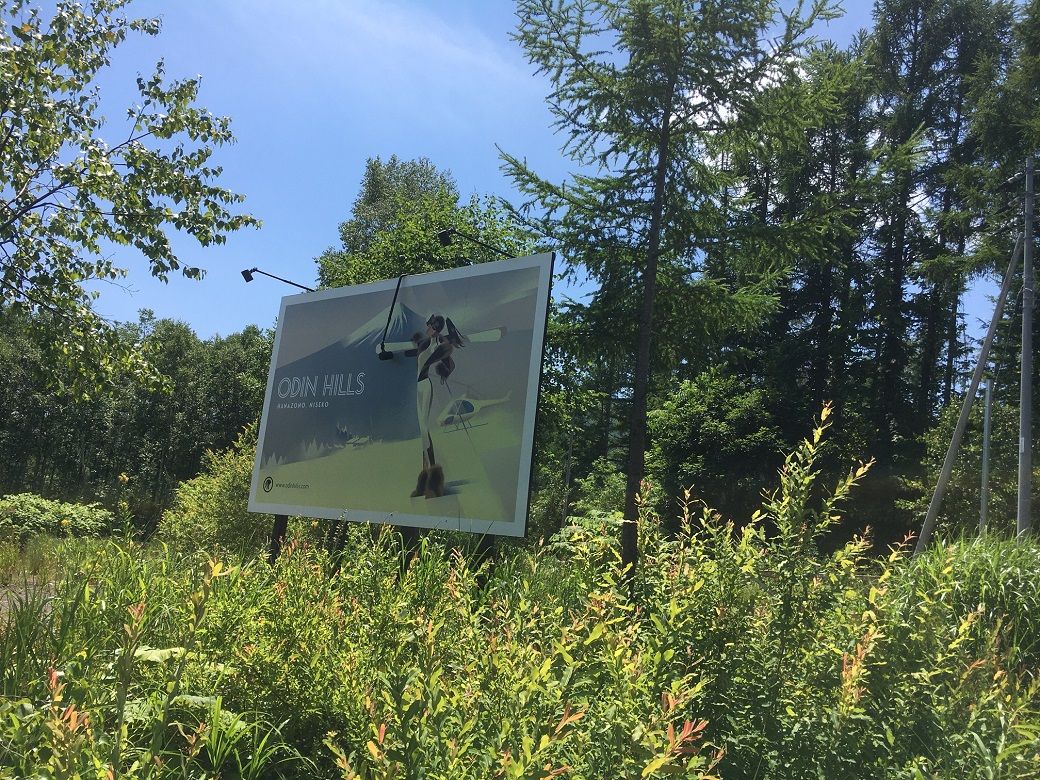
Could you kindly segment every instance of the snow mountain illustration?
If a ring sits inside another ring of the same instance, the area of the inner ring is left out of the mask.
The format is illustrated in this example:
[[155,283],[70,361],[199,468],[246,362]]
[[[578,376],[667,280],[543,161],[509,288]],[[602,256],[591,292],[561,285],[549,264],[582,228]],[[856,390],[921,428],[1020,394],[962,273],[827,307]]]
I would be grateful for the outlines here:
[[[415,413],[415,361],[398,354],[394,360],[379,361],[378,350],[387,322],[387,311],[383,311],[338,341],[276,369],[270,415],[278,415],[279,423],[268,427],[265,437],[263,458],[292,462],[318,457],[344,445],[362,446],[369,441],[410,439],[418,436],[418,425]],[[399,302],[395,307],[386,338],[387,342],[410,341],[412,335],[425,329],[425,318]],[[280,397],[279,388],[291,391],[296,379],[300,394]]]
[[378,348],[383,338],[384,327],[388,329],[386,339],[387,343],[409,341],[413,334],[425,332],[425,318],[399,301],[395,306],[387,328],[387,311],[382,311],[345,338],[340,343],[346,346],[353,345],[367,345],[371,348]]

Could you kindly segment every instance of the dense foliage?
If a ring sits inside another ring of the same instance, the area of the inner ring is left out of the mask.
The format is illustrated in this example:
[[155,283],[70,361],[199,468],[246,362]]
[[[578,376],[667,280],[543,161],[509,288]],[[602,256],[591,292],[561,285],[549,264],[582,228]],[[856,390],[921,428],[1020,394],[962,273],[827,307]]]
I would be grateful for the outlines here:
[[[211,149],[230,140],[227,122],[193,106],[198,82],[143,78],[128,142],[105,145],[90,83],[128,32],[155,33],[157,22],[121,19],[122,0],[55,4],[50,24],[22,1],[0,2],[13,20],[0,26],[0,452],[0,652],[0,778],[526,778],[1035,778],[1040,764],[1040,549],[1034,539],[1008,540],[1015,452],[1013,368],[1020,310],[1001,328],[990,373],[996,381],[990,532],[977,540],[952,534],[915,559],[898,540],[922,505],[942,455],[968,347],[959,309],[968,282],[999,264],[1014,239],[1016,205],[1003,184],[1040,141],[1036,95],[1040,5],[993,0],[877,0],[874,25],[847,48],[805,46],[808,22],[831,13],[824,1],[801,7],[775,42],[774,4],[740,0],[522,0],[518,41],[554,85],[550,100],[579,171],[566,187],[543,181],[512,157],[509,170],[540,209],[520,214],[479,196],[463,203],[450,174],[426,160],[371,159],[339,244],[316,259],[323,287],[492,260],[495,250],[437,240],[447,226],[516,255],[553,243],[567,251],[570,270],[598,282],[584,299],[553,304],[541,395],[531,535],[539,541],[472,550],[473,538],[296,520],[286,549],[272,567],[261,555],[271,519],[245,510],[271,337],[257,328],[201,341],[186,325],[150,316],[116,327],[96,321],[81,283],[121,272],[99,256],[103,241],[137,245],[159,277],[181,268],[165,237],[171,227],[210,243],[253,221],[227,211],[240,198],[216,185]],[[949,531],[976,525],[978,414],[942,517]],[[144,547],[129,523],[132,514],[154,521],[164,508],[157,535]],[[802,441],[803,422],[830,398],[818,426]],[[82,341],[85,360],[53,360]],[[779,467],[779,485],[763,497],[757,491]],[[823,434],[835,418],[841,434],[826,448]],[[847,470],[859,451],[879,459]],[[106,503],[66,504],[36,494]]]
[[[751,89],[733,87],[747,122],[736,112],[700,122],[699,103],[669,134],[667,194],[647,392],[647,469],[657,510],[671,517],[684,488],[729,516],[741,517],[816,408],[830,399],[841,422],[836,454],[869,454],[879,460],[856,499],[856,521],[889,543],[916,526],[940,461],[950,413],[973,348],[962,313],[965,291],[980,276],[1003,268],[1016,231],[1018,198],[1007,182],[1038,142],[1034,75],[1039,51],[1037,5],[991,0],[877,2],[873,24],[844,49],[828,43],[801,52]],[[632,142],[632,171],[561,187],[530,177],[512,160],[511,170],[545,208],[526,215],[539,234],[490,198],[461,199],[451,173],[426,159],[369,159],[351,212],[340,226],[340,242],[316,259],[319,280],[327,287],[495,259],[496,253],[459,237],[444,247],[437,231],[450,226],[517,255],[554,243],[565,251],[576,281],[589,274],[576,300],[561,296],[552,313],[542,387],[532,523],[535,538],[554,532],[572,512],[616,511],[616,476],[630,459],[643,232],[629,236],[626,226],[649,223],[655,206],[647,192],[620,198],[625,182],[650,182],[653,148]],[[176,483],[199,473],[206,450],[223,451],[260,412],[271,334],[252,327],[226,337],[199,338],[181,323],[143,318],[105,331],[118,354],[138,352],[159,372],[169,393],[164,395],[132,369],[112,368],[89,400],[53,386],[76,387],[84,370],[54,362],[54,334],[69,331],[62,314],[42,308],[29,313],[0,301],[1,491],[101,502],[114,511],[123,499],[146,526],[170,503]],[[991,367],[999,420],[994,434],[993,522],[1004,523],[1014,463],[1014,411],[1021,311],[1017,303],[999,330]],[[957,531],[975,524],[980,426],[973,424],[943,520]],[[601,3],[619,13],[612,26],[633,46],[666,39],[665,31],[644,29],[655,14],[686,14],[686,4]],[[595,98],[611,108],[588,131],[605,143],[650,110],[621,91]],[[547,19],[538,3],[526,3],[519,38],[537,63],[563,55],[537,36]],[[63,6],[61,12],[95,42],[106,12],[122,37],[140,24],[117,20],[120,3],[96,4],[97,15]],[[26,6],[16,57],[52,52],[60,42]],[[594,166],[606,150],[560,119],[579,168]],[[725,24],[745,24],[739,39],[748,47],[760,17],[739,3],[722,3]],[[651,46],[637,73],[667,73],[676,63]],[[576,81],[551,99],[593,100],[594,88]],[[640,81],[605,64],[602,71],[637,96]],[[775,118],[782,108],[798,115],[800,133]],[[666,85],[648,78],[658,109]],[[608,157],[617,166],[627,153],[619,140]],[[680,25],[677,41],[701,28]]]
[[[766,451],[775,436],[789,449],[816,408],[830,400],[841,423],[837,452],[875,456],[879,462],[855,499],[857,523],[875,528],[880,542],[894,542],[919,525],[921,498],[935,483],[928,466],[946,429],[941,410],[960,401],[959,388],[975,350],[963,309],[966,291],[977,279],[1004,270],[1021,223],[1021,183],[1004,184],[1023,169],[1025,155],[1039,147],[1040,102],[1034,99],[1040,5],[999,0],[879,0],[872,23],[847,48],[825,43],[798,57],[776,82],[766,80],[761,96],[766,114],[793,100],[813,117],[801,135],[766,132],[720,148],[726,125],[712,134],[710,122],[690,129],[706,146],[675,154],[668,173],[680,178],[716,174],[691,197],[679,185],[667,191],[672,216],[661,228],[674,238],[662,248],[662,273],[650,363],[648,448],[665,508],[677,499],[676,487],[692,487],[696,497],[726,509],[755,502],[752,473],[777,461]],[[631,460],[627,439],[635,397],[639,276],[647,266],[624,246],[646,247],[648,231],[609,230],[610,215],[627,208],[646,210],[650,185],[623,197],[628,168],[616,176],[577,177],[575,188],[521,179],[551,212],[542,226],[598,284],[584,300],[562,304],[551,346],[550,399],[561,416],[544,437],[539,485],[566,496],[560,473],[583,479],[605,457],[619,471]],[[684,13],[703,4],[622,2],[544,4],[522,3],[535,22],[524,21],[520,34],[526,47],[543,56],[551,35],[541,27],[558,17],[572,33],[594,19],[582,7],[615,9],[609,28],[667,17],[685,31]],[[697,286],[713,282],[725,291],[747,284],[755,239],[783,236],[769,255],[785,269],[783,281],[761,290],[776,295],[771,312],[754,327],[728,331],[719,298],[696,299]],[[633,100],[624,111],[606,111],[584,124],[559,119],[569,144],[599,129],[599,142],[577,146],[597,172],[597,155],[627,154],[607,143],[617,128],[642,119],[645,105]],[[1016,405],[1021,304],[1000,328],[990,369],[998,402]],[[709,429],[737,410],[754,429],[734,430],[722,446],[709,430],[687,427],[688,439],[653,419],[691,426],[709,398],[717,411],[706,423]],[[551,101],[583,89],[591,95],[625,73],[606,56],[597,66],[559,86]],[[756,18],[738,3],[720,3],[718,21],[754,25]],[[966,479],[977,480],[978,437],[958,464]],[[973,526],[977,513],[949,512],[954,532]],[[597,55],[600,38],[591,33],[569,43]],[[664,74],[672,56],[667,48],[652,55]],[[1013,447],[1018,437],[1005,425],[996,434]],[[649,139],[631,154],[653,155]],[[743,462],[734,456],[743,446],[755,454]],[[612,109],[618,91],[600,97]],[[767,86],[780,90],[772,104]],[[669,305],[669,289],[682,298]],[[645,164],[635,178],[646,183]]]
[[757,492],[776,471],[782,461],[783,438],[766,410],[765,389],[741,387],[736,377],[710,370],[690,380],[683,380],[650,415],[652,449],[648,457],[648,472],[664,498],[667,516],[676,514],[679,500],[691,485],[715,500],[714,507],[729,518],[749,516],[760,498]]
[[115,520],[113,513],[96,504],[84,504],[54,501],[29,493],[0,496],[0,540],[7,541],[13,538],[23,542],[32,536],[47,535],[58,537],[68,536],[79,537],[102,536],[114,530]]
[[101,501],[114,512],[123,500],[145,527],[156,520],[178,482],[197,475],[207,450],[224,451],[246,426],[258,419],[262,406],[271,346],[271,333],[252,326],[228,336],[200,339],[186,324],[157,318],[144,310],[137,323],[120,326],[115,333],[129,344],[141,343],[153,367],[163,375],[168,392],[162,392],[129,374],[117,374],[109,390],[88,399],[50,391],[46,378],[52,371],[44,345],[47,323],[9,311],[0,313],[0,403],[6,411],[0,424],[0,492],[29,491],[70,500]]
[[95,295],[86,288],[91,281],[120,279],[127,271],[113,262],[109,247],[131,245],[143,255],[153,276],[163,279],[178,271],[191,278],[200,278],[204,272],[179,260],[169,237],[177,231],[191,236],[202,246],[223,242],[228,233],[259,222],[231,210],[245,198],[218,184],[221,170],[211,159],[216,148],[233,141],[229,118],[216,116],[195,104],[201,79],[168,79],[161,60],[150,75],[137,75],[137,101],[128,108],[123,125],[107,128],[99,85],[117,48],[132,34],[158,35],[161,20],[128,18],[122,14],[130,0],[92,0],[85,4],[62,0],[42,10],[22,0],[2,0],[0,9],[0,306],[47,314],[48,338],[42,341],[51,364],[60,364],[65,371],[47,375],[52,384],[83,398],[96,394],[100,384],[119,372],[155,379],[136,344],[129,344],[90,307]]
[[114,775],[123,777],[260,776],[369,778],[751,777],[1029,778],[1040,761],[1040,688],[1034,674],[1040,655],[1040,605],[1034,585],[1040,573],[1040,548],[994,538],[941,545],[911,562],[902,548],[875,560],[859,538],[824,557],[814,547],[867,467],[858,468],[830,489],[819,481],[822,426],[786,460],[779,487],[742,531],[708,513],[682,517],[683,533],[671,540],[657,532],[657,517],[644,513],[643,566],[631,584],[621,584],[616,532],[597,523],[571,524],[541,547],[502,550],[497,560],[475,571],[450,536],[431,536],[403,559],[395,535],[354,527],[345,551],[349,563],[331,574],[328,556],[306,544],[293,541],[274,569],[256,560],[230,565],[133,546],[67,544],[59,553],[63,573],[52,596],[30,588],[6,599],[0,638],[0,776]]

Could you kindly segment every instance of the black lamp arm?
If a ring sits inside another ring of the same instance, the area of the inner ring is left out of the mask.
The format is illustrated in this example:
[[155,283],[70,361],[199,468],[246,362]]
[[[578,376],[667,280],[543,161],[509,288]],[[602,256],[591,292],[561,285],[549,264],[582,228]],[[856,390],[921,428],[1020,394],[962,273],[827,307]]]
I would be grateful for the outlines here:
[[[314,289],[273,274],[267,272],[254,267],[255,268],[248,269],[248,274],[257,273],[272,278],[287,284],[309,292],[314,292]],[[243,272],[243,276],[246,277],[246,272]],[[248,277],[245,281],[249,281]]]
[[438,237],[444,247],[451,243],[451,235],[458,235],[463,238],[483,247],[504,257],[512,260],[515,256],[502,249],[487,243],[475,236],[471,235],[456,228],[451,227],[443,230],[438,233]]

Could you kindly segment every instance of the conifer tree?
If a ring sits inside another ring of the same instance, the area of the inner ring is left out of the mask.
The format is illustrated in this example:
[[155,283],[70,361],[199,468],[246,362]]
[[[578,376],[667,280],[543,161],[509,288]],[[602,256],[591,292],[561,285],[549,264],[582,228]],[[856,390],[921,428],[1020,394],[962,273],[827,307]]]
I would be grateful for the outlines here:
[[[811,43],[807,33],[817,20],[834,15],[826,1],[816,0],[803,16],[801,5],[777,19],[775,4],[749,0],[519,0],[517,38],[534,67],[552,81],[548,104],[565,139],[564,149],[581,170],[562,186],[545,181],[516,157],[504,153],[505,168],[530,201],[544,230],[557,240],[568,261],[601,282],[622,281],[635,297],[634,324],[615,320],[594,337],[615,342],[634,330],[628,456],[622,547],[623,562],[634,567],[637,557],[637,498],[644,475],[653,338],[669,331],[679,342],[755,320],[772,300],[764,288],[753,283],[769,277],[769,266],[797,245],[803,250],[819,235],[800,221],[771,232],[758,223],[734,229],[728,214],[746,205],[745,188],[725,162],[735,150],[801,143],[803,129],[818,121],[829,101],[819,92],[810,100],[797,79],[799,54]],[[729,247],[728,259],[739,287],[705,274],[705,253],[723,243]],[[660,305],[665,304],[668,320],[660,318]]]

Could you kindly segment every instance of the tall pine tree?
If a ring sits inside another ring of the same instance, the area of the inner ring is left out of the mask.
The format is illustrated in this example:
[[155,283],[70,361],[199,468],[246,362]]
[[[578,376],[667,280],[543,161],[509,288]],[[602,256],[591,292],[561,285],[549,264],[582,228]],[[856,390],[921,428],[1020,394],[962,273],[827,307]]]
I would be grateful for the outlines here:
[[[581,170],[565,185],[546,182],[516,157],[504,155],[507,171],[540,211],[544,229],[557,240],[569,263],[582,265],[597,282],[626,285],[637,303],[632,322],[605,325],[594,337],[607,343],[632,339],[631,394],[622,549],[623,562],[634,566],[637,559],[637,499],[644,475],[653,336],[671,332],[677,344],[752,318],[766,309],[771,298],[751,283],[739,288],[705,274],[705,254],[721,243],[729,244],[736,283],[752,282],[797,240],[814,234],[795,222],[789,231],[768,231],[762,223],[731,230],[730,210],[746,204],[746,189],[725,161],[748,146],[796,143],[806,127],[819,122],[823,101],[805,101],[805,92],[791,87],[812,24],[832,14],[827,3],[817,0],[805,17],[796,12],[776,18],[774,5],[753,0],[519,0],[517,37],[532,64],[551,79],[549,106],[566,138],[564,149]],[[667,318],[659,317],[659,304],[666,304]]]

